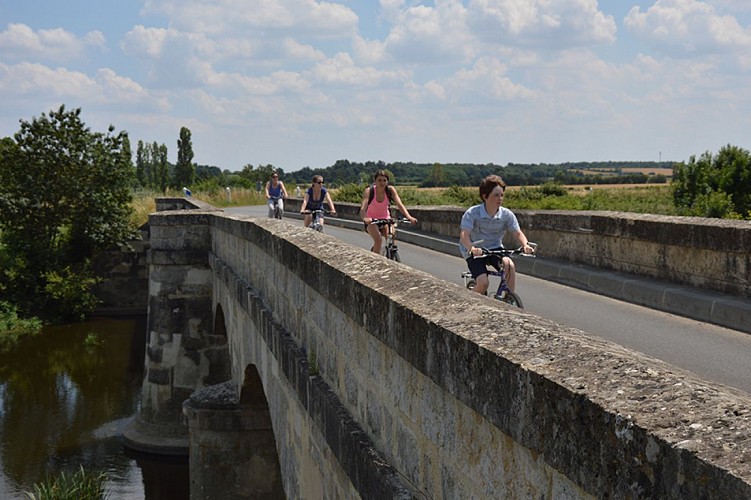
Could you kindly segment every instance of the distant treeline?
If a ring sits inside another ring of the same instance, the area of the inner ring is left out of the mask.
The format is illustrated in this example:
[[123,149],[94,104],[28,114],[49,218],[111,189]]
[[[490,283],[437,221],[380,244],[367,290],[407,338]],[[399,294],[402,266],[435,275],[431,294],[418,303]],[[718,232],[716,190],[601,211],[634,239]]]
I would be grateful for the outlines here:
[[[486,176],[492,174],[501,175],[508,185],[539,185],[548,182],[556,182],[564,184],[585,184],[664,183],[668,181],[665,176],[650,171],[659,172],[659,169],[672,168],[672,163],[664,162],[586,162],[555,164],[520,164],[510,163],[505,166],[491,163],[485,164],[436,163],[430,164],[407,162],[386,163],[381,161],[363,163],[340,160],[330,167],[312,169],[307,167],[297,171],[283,174],[284,181],[289,183],[304,184],[309,183],[313,175],[322,175],[328,184],[369,183],[375,170],[385,170],[392,173],[396,182],[401,185],[413,185],[421,187],[476,186]],[[626,169],[640,169],[647,173],[623,172]],[[599,170],[600,174],[590,174],[581,172]]]

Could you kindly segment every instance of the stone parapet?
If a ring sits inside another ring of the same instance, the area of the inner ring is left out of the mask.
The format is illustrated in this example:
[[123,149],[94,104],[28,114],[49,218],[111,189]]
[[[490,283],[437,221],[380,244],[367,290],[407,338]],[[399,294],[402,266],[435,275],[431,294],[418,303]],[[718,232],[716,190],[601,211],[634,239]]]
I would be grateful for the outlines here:
[[377,497],[370,488],[364,464],[381,464],[380,476],[392,483],[391,496],[437,498],[751,498],[751,396],[706,382],[662,362],[483,297],[318,233],[270,219],[241,220],[228,217],[211,217],[214,299],[224,311],[237,386],[248,364],[256,365],[268,398],[287,496]]
[[[548,258],[695,287],[703,287],[709,290],[751,299],[751,221],[744,221],[600,211],[554,211],[514,210],[521,226],[528,238],[540,244],[540,256]],[[455,239],[458,245],[459,227],[464,208],[452,206],[431,207],[417,206],[408,209],[421,222],[414,229],[422,232]],[[359,220],[359,205],[337,202],[337,217]],[[300,199],[288,199],[287,204],[288,211],[299,211]],[[514,246],[517,242],[507,241],[507,245]]]

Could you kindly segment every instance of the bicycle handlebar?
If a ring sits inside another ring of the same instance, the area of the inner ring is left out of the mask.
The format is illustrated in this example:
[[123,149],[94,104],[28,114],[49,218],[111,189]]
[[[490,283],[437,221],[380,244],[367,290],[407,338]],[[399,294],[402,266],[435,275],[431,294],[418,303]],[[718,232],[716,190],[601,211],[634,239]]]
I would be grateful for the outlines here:
[[315,213],[327,215],[334,213],[336,213],[334,210],[334,212],[327,210],[321,209],[307,210],[307,209],[299,213],[304,214],[315,214]]
[[537,244],[532,242],[528,242],[527,245],[533,248],[533,253],[529,254],[523,252],[524,248],[523,246],[515,249],[505,249],[489,250],[482,247],[482,255],[472,257],[476,259],[479,258],[483,258],[490,255],[496,255],[504,257],[510,257],[516,255],[520,255],[526,257],[534,257],[538,246]]
[[380,226],[389,225],[393,225],[397,223],[407,224],[411,224],[411,220],[404,218],[399,218],[397,219],[375,219],[371,220],[370,224],[374,224]]

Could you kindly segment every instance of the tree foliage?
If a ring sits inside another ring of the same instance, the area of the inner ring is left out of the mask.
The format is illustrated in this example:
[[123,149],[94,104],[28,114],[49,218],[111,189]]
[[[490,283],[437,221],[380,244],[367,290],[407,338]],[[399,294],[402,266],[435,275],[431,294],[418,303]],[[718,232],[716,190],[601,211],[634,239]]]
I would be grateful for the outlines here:
[[672,187],[674,205],[686,214],[705,217],[736,218],[740,217],[751,218],[751,155],[748,150],[727,144],[715,155],[707,151],[698,158],[693,156],[686,162],[674,165]]
[[192,186],[195,176],[195,168],[193,162],[194,153],[192,148],[191,133],[189,129],[185,127],[181,127],[178,142],[177,161],[175,168],[173,187],[178,188]]
[[0,286],[20,309],[26,306],[38,312],[54,306],[54,300],[46,289],[50,273],[66,269],[67,279],[75,280],[78,273],[85,273],[88,260],[94,253],[132,236],[133,232],[129,225],[134,174],[127,135],[124,131],[115,134],[112,126],[104,133],[92,132],[80,118],[81,108],[69,111],[63,106],[56,110],[27,122],[22,120],[20,129],[12,138],[4,138],[0,144],[0,225],[3,262],[8,264],[0,275]]

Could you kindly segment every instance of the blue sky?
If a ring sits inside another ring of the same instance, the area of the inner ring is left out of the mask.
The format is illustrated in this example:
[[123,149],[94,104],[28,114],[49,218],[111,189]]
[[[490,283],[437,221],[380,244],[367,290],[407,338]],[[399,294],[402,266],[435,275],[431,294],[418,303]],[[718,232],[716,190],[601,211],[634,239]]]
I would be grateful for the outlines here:
[[174,162],[180,126],[192,130],[194,161],[236,171],[247,165],[272,164],[287,171],[332,165],[337,159],[429,162],[522,163],[617,160],[683,160],[728,144],[751,148],[751,3],[747,0],[441,0],[336,0],[121,0],[115,3],[98,0],[0,0],[0,137],[13,135],[25,121],[57,107],[82,108],[83,119],[91,129],[104,132],[109,124],[128,132],[134,148],[138,141],[165,143]]

